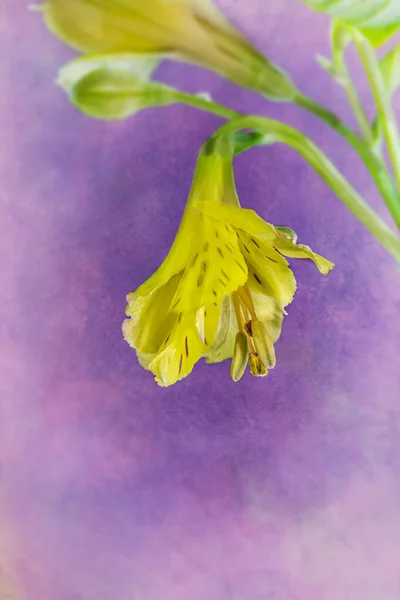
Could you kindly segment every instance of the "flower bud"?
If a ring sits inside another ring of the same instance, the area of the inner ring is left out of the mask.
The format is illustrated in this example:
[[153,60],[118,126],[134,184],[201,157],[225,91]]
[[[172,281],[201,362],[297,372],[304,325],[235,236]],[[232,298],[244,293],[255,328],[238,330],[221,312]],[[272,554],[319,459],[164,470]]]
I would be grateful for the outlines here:
[[107,120],[121,119],[130,116],[142,109],[157,106],[163,106],[177,102],[179,92],[165,85],[148,81],[158,61],[146,57],[142,58],[121,57],[114,59],[108,55],[98,57],[82,58],[72,61],[60,70],[58,81],[59,85],[67,92],[71,101],[78,109],[92,117]]
[[257,51],[235,27],[224,17],[211,0],[47,0],[41,7],[45,23],[50,30],[68,44],[81,52],[90,53],[122,53],[151,54],[162,59],[166,56],[200,65],[213,70],[237,84],[257,91],[273,99],[291,101],[299,93],[291,79],[279,68]]

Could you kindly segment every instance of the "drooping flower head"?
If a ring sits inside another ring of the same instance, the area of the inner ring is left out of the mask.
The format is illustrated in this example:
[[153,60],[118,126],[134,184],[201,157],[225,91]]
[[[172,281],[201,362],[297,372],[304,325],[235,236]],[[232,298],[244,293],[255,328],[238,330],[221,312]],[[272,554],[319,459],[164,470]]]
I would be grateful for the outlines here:
[[201,356],[211,363],[231,358],[231,376],[234,381],[240,380],[248,365],[254,376],[264,376],[276,364],[274,345],[279,338],[286,307],[293,299],[296,288],[296,281],[285,257],[311,259],[324,275],[333,268],[333,263],[312,251],[308,246],[297,244],[295,234],[290,228],[273,226],[262,219],[252,210],[240,208],[233,177],[232,150],[227,141],[211,149],[207,144],[201,150],[190,194],[179,230],[170,251],[159,269],[133,293],[128,295],[127,319],[123,323],[124,338],[136,351],[141,365],[152,372],[160,385],[169,386],[187,376]]
[[286,100],[292,99],[296,91],[294,85],[284,73],[259,53],[230,23],[210,0],[46,0],[41,7],[45,21],[50,30],[68,44],[81,52],[89,54],[120,54],[133,53],[149,55],[160,59],[167,57],[188,61],[216,71],[239,85],[257,90],[272,98]]

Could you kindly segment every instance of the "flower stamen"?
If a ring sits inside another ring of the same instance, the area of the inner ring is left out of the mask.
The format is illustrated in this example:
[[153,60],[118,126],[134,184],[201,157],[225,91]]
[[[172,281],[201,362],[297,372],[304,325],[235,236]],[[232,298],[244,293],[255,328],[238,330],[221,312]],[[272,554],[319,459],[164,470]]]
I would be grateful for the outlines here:
[[240,288],[232,294],[232,299],[235,311],[239,332],[244,332],[247,337],[248,343],[249,353],[257,357],[257,351],[252,336],[251,329],[252,319],[257,320],[257,317],[251,295],[246,286]]
[[232,301],[234,308],[239,331],[244,329],[244,323],[240,309],[240,304],[238,292],[233,292],[232,295]]
[[249,351],[248,342],[248,338],[244,331],[239,331],[236,335],[233,354],[231,365],[230,374],[231,377],[234,382],[238,382],[244,374],[247,366],[248,360]]
[[240,288],[239,288],[238,292],[250,314],[253,320],[256,320],[257,318],[254,305],[251,294],[246,284],[245,286],[244,286]]
[[251,316],[249,311],[242,297],[238,291],[238,296],[240,308],[241,308],[244,320],[246,322],[249,320]]
[[268,371],[267,367],[263,364],[261,360],[257,354],[251,353],[249,359],[249,366],[251,375],[258,377],[262,377],[267,375]]

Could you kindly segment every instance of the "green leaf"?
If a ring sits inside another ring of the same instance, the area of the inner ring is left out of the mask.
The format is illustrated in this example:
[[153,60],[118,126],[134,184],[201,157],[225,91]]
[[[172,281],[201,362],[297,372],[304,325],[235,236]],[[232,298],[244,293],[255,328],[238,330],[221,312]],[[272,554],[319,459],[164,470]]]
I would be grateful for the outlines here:
[[370,42],[375,49],[381,46],[391,38],[395,33],[399,31],[400,26],[398,23],[394,25],[381,28],[366,28],[361,30],[364,35]]
[[390,94],[393,94],[400,85],[400,44],[398,44],[390,51],[379,61],[382,74],[386,87]]
[[400,27],[400,0],[304,0],[310,7],[319,12],[325,12],[346,24],[361,30],[362,32],[375,47],[379,46],[389,39]]

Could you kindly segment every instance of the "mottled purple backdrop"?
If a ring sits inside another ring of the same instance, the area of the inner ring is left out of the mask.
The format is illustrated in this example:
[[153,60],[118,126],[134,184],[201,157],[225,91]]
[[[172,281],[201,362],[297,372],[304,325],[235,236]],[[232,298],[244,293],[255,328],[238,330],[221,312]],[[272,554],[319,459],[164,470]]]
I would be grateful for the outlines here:
[[[0,12],[1,59],[0,132],[1,365],[0,476],[0,599],[27,600],[398,600],[400,596],[400,276],[394,261],[360,225],[300,156],[283,145],[253,150],[237,159],[237,180],[243,205],[255,208],[266,220],[295,228],[301,240],[336,262],[336,269],[324,279],[311,263],[295,263],[298,291],[277,346],[278,365],[267,379],[244,378],[239,385],[229,381],[229,365],[197,365],[191,376],[171,389],[158,388],[120,335],[126,296],[156,269],[171,244],[185,204],[199,146],[222,121],[190,108],[176,107],[144,112],[125,122],[102,123],[77,113],[53,82],[58,68],[74,54],[44,30],[40,15],[28,12],[23,0],[2,0]],[[220,4],[265,53],[289,71],[304,91],[352,120],[343,94],[315,62],[315,53],[328,53],[328,19],[310,12],[299,0],[226,0]],[[290,105],[269,103],[200,69],[166,62],[158,73],[163,80],[191,91],[209,91],[215,99],[239,109],[273,115],[309,133],[347,175],[358,190],[387,216],[363,166],[338,136],[314,118]]]

